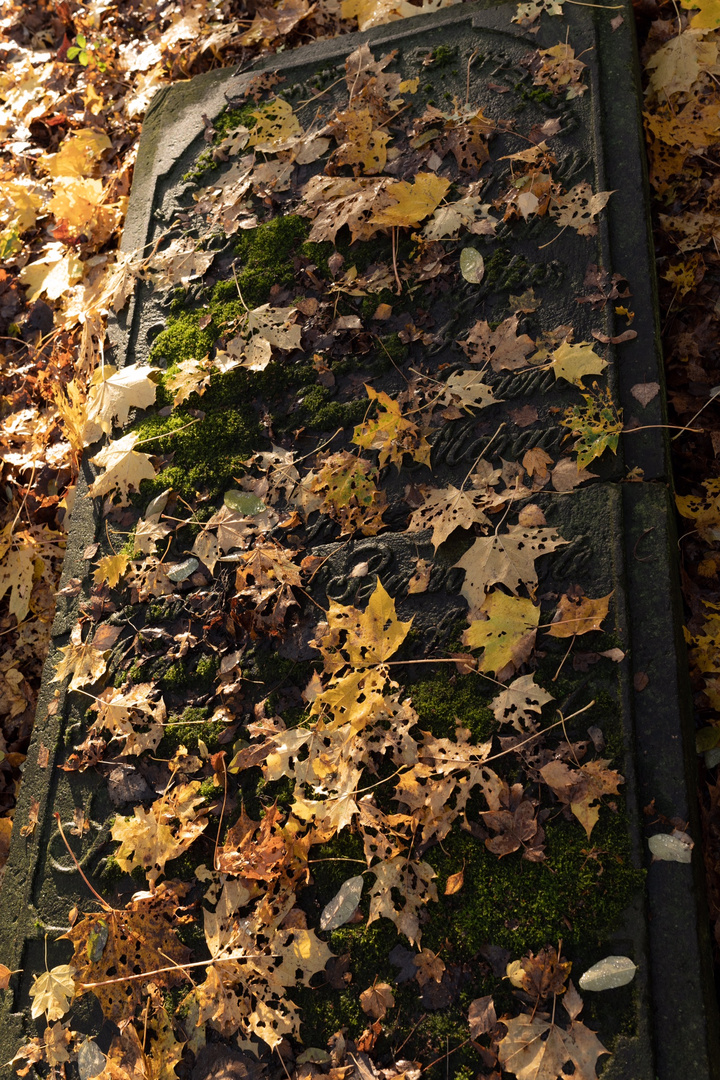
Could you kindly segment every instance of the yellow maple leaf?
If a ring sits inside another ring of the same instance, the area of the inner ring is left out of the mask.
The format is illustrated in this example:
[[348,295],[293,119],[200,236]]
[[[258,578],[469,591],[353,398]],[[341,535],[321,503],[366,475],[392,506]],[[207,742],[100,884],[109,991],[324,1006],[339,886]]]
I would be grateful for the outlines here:
[[421,937],[418,912],[430,901],[438,901],[437,888],[433,880],[437,875],[430,865],[423,861],[412,861],[403,856],[397,856],[374,865],[372,869],[377,879],[371,889],[368,926],[378,918],[385,917],[393,921],[399,932],[404,934],[413,945],[419,944]]
[[114,424],[124,426],[127,422],[130,408],[144,409],[155,402],[156,384],[149,376],[151,368],[130,363],[119,371],[113,365],[105,365],[97,369],[93,376],[87,402],[87,415],[83,433],[86,445],[100,438],[102,432],[109,435]]
[[166,718],[166,709],[162,697],[159,701],[151,700],[156,688],[152,684],[142,683],[123,691],[109,686],[98,696],[90,707],[99,714],[92,729],[110,731],[115,738],[123,741],[122,756],[141,753],[147,749],[156,749],[163,735],[163,724]]
[[47,246],[44,257],[21,268],[19,276],[21,282],[26,286],[28,303],[34,301],[43,293],[51,300],[58,299],[73,285],[82,279],[84,271],[84,263],[74,252],[67,252],[62,243],[52,243]]
[[534,646],[540,613],[540,608],[527,599],[510,596],[498,590],[494,590],[487,597],[479,612],[488,617],[483,621],[473,621],[463,635],[462,642],[472,649],[483,649],[484,653],[479,662],[480,670],[486,672],[494,671],[499,675],[509,669],[510,674],[528,658]]
[[197,360],[193,357],[179,363],[175,371],[167,378],[166,383],[169,390],[174,393],[173,405],[177,406],[186,400],[195,392],[201,397],[207,388],[215,368],[206,355],[202,360]]
[[690,24],[691,29],[714,29],[720,26],[720,0],[681,0],[681,7],[688,9],[700,9],[693,17]]
[[413,621],[402,622],[396,617],[395,603],[378,580],[377,584],[365,611],[331,602],[327,615],[328,633],[312,644],[323,654],[326,670],[336,671],[348,664],[354,667],[365,667],[380,664],[389,659],[403,643]]
[[90,238],[97,248],[107,241],[123,220],[127,205],[127,198],[123,197],[114,204],[105,204],[106,191],[101,180],[84,177],[59,177],[56,183],[54,196],[48,204],[47,210],[53,214],[58,222],[63,222],[69,235],[78,236],[84,234]]
[[573,345],[566,341],[551,353],[552,359],[550,366],[556,378],[563,378],[576,385],[582,386],[582,378],[587,375],[594,374],[601,374],[609,363],[596,353],[590,342],[580,342]]
[[367,175],[381,173],[385,167],[387,156],[386,146],[390,139],[390,135],[375,127],[373,114],[369,108],[351,109],[338,113],[331,126],[334,135],[339,145],[332,158],[333,165],[351,165],[356,176],[360,171]]
[[382,516],[387,506],[386,493],[376,486],[377,472],[370,462],[360,458],[348,451],[329,455],[321,461],[321,468],[306,478],[310,492],[317,497],[318,509],[338,521],[341,526],[341,535],[348,535],[359,529],[364,536],[375,535],[383,526]]
[[380,209],[371,216],[370,221],[378,225],[389,226],[416,227],[436,209],[450,187],[450,181],[431,173],[420,173],[415,178],[414,183],[403,181],[393,181],[385,187],[386,194],[395,200],[394,204]]
[[700,537],[707,542],[713,542],[720,539],[720,479],[716,478],[702,481],[705,491],[704,495],[675,496],[676,505],[680,514],[687,519],[694,520]]
[[38,163],[53,177],[84,177],[90,175],[99,156],[112,145],[110,138],[103,132],[90,129],[81,129],[68,135],[56,154],[43,156]]
[[593,599],[585,596],[578,597],[562,595],[551,625],[547,631],[550,636],[561,638],[566,638],[601,629],[602,623],[607,616],[613,592],[605,596]]
[[401,19],[431,12],[450,6],[459,0],[425,0],[417,5],[409,3],[408,0],[342,0],[341,8],[342,18],[347,19],[357,18],[359,29],[364,30]]
[[120,846],[114,854],[119,866],[129,874],[138,867],[145,869],[151,888],[164,872],[166,862],[181,855],[205,829],[208,823],[206,814],[197,808],[204,802],[204,796],[200,793],[201,781],[192,781],[178,786],[155,801],[149,809],[136,806],[133,818],[117,817],[111,830],[112,839],[120,841]]
[[574,49],[567,43],[562,43],[545,50],[540,50],[538,54],[540,65],[534,76],[534,84],[548,86],[556,95],[567,88],[566,101],[583,95],[587,88],[580,80],[583,71],[587,65],[575,57]]
[[[716,42],[702,40],[704,36],[703,29],[688,29],[665,43],[645,64],[646,70],[652,71],[648,86],[648,94],[661,101],[669,99],[674,93],[688,93],[702,71],[708,71],[716,66],[718,55],[718,47]],[[718,4],[718,25],[720,25],[720,4]]]
[[63,654],[57,667],[53,682],[62,682],[68,675],[72,673],[69,689],[73,690],[96,682],[104,673],[107,666],[106,653],[95,648],[91,642],[82,643],[82,631],[80,625],[76,624],[71,633],[70,642],[67,646],[60,647],[59,652]]
[[114,588],[126,571],[129,560],[128,554],[122,552],[118,554],[105,556],[99,560],[98,565],[93,574],[93,579],[95,583],[99,585],[105,583],[111,588]]
[[9,614],[15,616],[18,624],[26,618],[29,608],[35,574],[40,577],[44,563],[39,557],[37,542],[29,531],[25,530],[13,533],[11,522],[4,529],[0,539],[0,557],[3,561],[0,565],[0,600],[10,589]]
[[75,969],[69,965],[63,963],[35,977],[28,994],[34,999],[32,1004],[31,1015],[34,1020],[44,1014],[48,1022],[60,1019],[68,1010],[72,999],[75,993],[75,983],[73,977]]
[[248,145],[263,151],[276,151],[280,149],[285,141],[303,133],[303,129],[294,113],[291,105],[282,98],[277,97],[266,103],[252,113],[256,123],[248,139]]
[[64,433],[76,455],[81,453],[86,443],[83,436],[86,420],[86,403],[84,389],[76,380],[72,380],[65,386],[64,390],[58,386],[53,387],[53,400],[62,423]]
[[127,505],[129,501],[127,496],[130,489],[138,490],[143,479],[154,479],[156,473],[150,461],[149,455],[135,451],[134,447],[138,440],[137,433],[131,432],[121,438],[110,443],[91,459],[92,463],[104,468],[106,472],[98,477],[88,489],[88,495],[95,497],[114,492],[120,495],[119,505]]
[[4,180],[0,188],[0,224],[4,227],[3,236],[5,232],[21,234],[32,227],[35,223],[38,211],[42,208],[46,196],[42,188],[28,180]]
[[429,466],[432,447],[427,441],[421,430],[416,424],[402,416],[400,406],[383,391],[377,392],[369,384],[364,385],[370,399],[378,402],[378,414],[376,419],[370,419],[355,427],[352,442],[363,448],[378,450],[380,469],[389,461],[400,469],[405,452],[410,453],[414,460]]

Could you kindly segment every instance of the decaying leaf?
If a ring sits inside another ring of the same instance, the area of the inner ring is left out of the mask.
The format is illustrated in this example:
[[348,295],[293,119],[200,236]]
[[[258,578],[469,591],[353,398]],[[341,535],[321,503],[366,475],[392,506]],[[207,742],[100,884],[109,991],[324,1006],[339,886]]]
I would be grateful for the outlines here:
[[478,612],[483,618],[473,621],[463,635],[462,642],[471,649],[484,649],[483,655],[479,661],[480,671],[495,671],[497,676],[502,682],[502,676],[509,677],[529,656],[534,645],[540,614],[540,608],[527,599],[510,596],[498,590],[493,590],[485,599]]
[[139,490],[141,482],[145,479],[154,479],[156,472],[150,461],[149,455],[136,451],[134,447],[138,441],[137,433],[131,432],[121,438],[107,444],[100,452],[90,459],[92,463],[105,469],[105,472],[95,479],[88,489],[88,493],[93,497],[111,493],[119,496],[119,505],[128,505],[128,494],[130,490]]
[[379,451],[379,468],[390,462],[400,468],[405,453],[409,453],[414,460],[429,466],[431,448],[421,428],[412,421],[402,416],[400,406],[383,391],[379,392],[366,383],[365,388],[371,401],[378,401],[378,410],[377,419],[369,420],[355,427],[352,442],[360,447]]
[[85,916],[76,922],[65,936],[73,943],[75,951],[73,956],[79,992],[88,987],[97,998],[106,1018],[116,1023],[129,1018],[145,999],[144,980],[126,977],[146,972],[155,974],[148,977],[159,986],[172,987],[185,980],[182,964],[190,959],[191,951],[179,942],[176,931],[179,900],[177,891],[162,886],[154,895],[140,894],[122,910],[111,910]]
[[534,729],[537,723],[537,718],[542,710],[543,705],[552,700],[553,696],[535,683],[534,676],[530,674],[517,678],[493,700],[492,707],[496,720],[500,723],[510,723],[520,732]]
[[574,768],[558,760],[551,761],[541,768],[540,772],[544,781],[548,784],[559,799],[569,805],[571,811],[579,820],[589,837],[598,819],[602,795],[618,794],[618,785],[624,782],[624,778],[617,771],[606,768],[611,763],[607,760],[598,759]]
[[489,364],[495,372],[507,370],[512,371],[527,367],[527,358],[534,348],[534,342],[527,334],[517,335],[518,319],[516,314],[504,320],[496,329],[491,330],[487,321],[479,320],[474,324],[465,340],[459,342],[472,364]]
[[455,566],[466,570],[462,593],[468,603],[470,619],[474,618],[485,602],[485,597],[491,586],[500,583],[504,585],[515,595],[523,584],[533,596],[538,580],[534,562],[541,556],[550,553],[567,544],[557,531],[550,528],[530,529],[514,525],[505,533],[477,539]]
[[582,182],[573,187],[567,194],[553,198],[550,212],[561,228],[570,227],[576,230],[582,236],[593,236],[597,234],[597,225],[594,220],[600,212],[606,205],[613,192],[609,191],[594,193],[587,182]]
[[424,502],[411,516],[408,528],[409,532],[423,531],[428,528],[432,528],[432,544],[436,550],[458,527],[468,529],[477,523],[489,523],[489,520],[477,504],[472,493],[466,493],[451,486],[441,489],[432,488],[423,490]]
[[111,832],[113,839],[120,841],[120,846],[115,853],[115,858],[121,868],[130,874],[136,867],[145,870],[151,887],[164,872],[166,862],[181,855],[207,827],[208,821],[207,814],[198,808],[205,800],[200,791],[200,780],[177,785],[149,807],[135,806],[133,818],[116,817]]
[[381,1019],[386,1015],[387,1011],[395,1006],[395,999],[391,987],[386,983],[382,982],[374,984],[360,994],[360,1006],[366,1014],[376,1019]]
[[364,612],[332,602],[327,613],[327,633],[312,643],[323,653],[326,671],[335,672],[349,664],[356,668],[379,664],[390,658],[398,649],[409,632],[412,621],[404,622],[397,619],[395,604],[379,580]]
[[82,628],[77,622],[71,633],[70,642],[67,646],[62,646],[59,650],[63,655],[57,667],[53,682],[62,682],[68,675],[72,674],[68,689],[74,690],[96,682],[105,672],[107,665],[106,653],[94,647],[92,640],[82,643]]
[[[569,1028],[565,1029],[540,1018],[522,1014],[518,1017],[502,1021],[509,1030],[498,1046],[498,1056],[502,1068],[514,1074],[518,1080],[554,1080],[571,1075],[579,1080],[595,1080],[597,1059],[607,1051],[593,1032],[579,1021],[572,1022]],[[563,1067],[569,1060],[573,1065],[573,1074],[568,1074]]]

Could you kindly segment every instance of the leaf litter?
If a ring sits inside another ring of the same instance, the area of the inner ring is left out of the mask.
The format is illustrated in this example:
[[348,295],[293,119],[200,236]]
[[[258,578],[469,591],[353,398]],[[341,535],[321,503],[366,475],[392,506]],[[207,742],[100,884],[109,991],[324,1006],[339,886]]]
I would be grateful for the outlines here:
[[[438,902],[438,873],[423,855],[470,819],[493,856],[546,859],[538,806],[556,798],[580,820],[588,837],[622,777],[598,757],[573,769],[563,758],[586,753],[581,743],[542,743],[534,780],[511,786],[488,764],[495,736],[480,742],[460,723],[451,739],[425,730],[392,665],[414,631],[378,578],[359,605],[331,600],[311,642],[320,656],[304,695],[306,726],[293,726],[260,699],[251,722],[238,724],[243,678],[237,669],[248,640],[289,638],[316,565],[275,529],[304,528],[317,512],[334,521],[343,536],[374,536],[385,527],[387,472],[429,467],[439,425],[496,405],[493,376],[545,367],[571,385],[603,372],[608,362],[587,341],[572,345],[572,327],[533,329],[518,316],[538,309],[522,300],[497,326],[480,319],[456,341],[470,368],[450,373],[440,394],[420,379],[395,397],[366,383],[367,409],[346,451],[317,449],[309,465],[286,446],[246,461],[241,483],[263,510],[225,505],[202,521],[185,577],[170,577],[155,548],[176,532],[177,499],[136,523],[132,554],[104,554],[55,678],[95,696],[93,727],[64,763],[69,772],[128,757],[144,768],[161,741],[168,714],[158,682],[121,681],[102,689],[115,644],[86,631],[114,611],[117,586],[129,588],[136,604],[179,594],[211,597],[226,559],[236,563],[233,652],[223,643],[212,699],[234,754],[210,753],[200,735],[196,756],[181,744],[156,777],[157,799],[115,819],[116,861],[121,870],[143,872],[149,888],[124,907],[82,917],[70,930],[77,967],[38,977],[37,1006],[52,1022],[62,1020],[72,994],[91,989],[108,1017],[124,1023],[106,1059],[118,1076],[132,1066],[154,1076],[162,1056],[169,1076],[187,1044],[198,1050],[208,1023],[223,1037],[238,1034],[254,1051],[287,1046],[300,1030],[293,988],[315,985],[338,959],[311,927],[297,900],[311,880],[312,854],[344,832],[359,837],[368,875],[368,905],[362,910],[363,876],[348,877],[323,911],[328,932],[354,919],[389,920],[413,947],[413,978],[426,1001],[451,999],[459,965],[421,944],[429,910]],[[358,241],[390,239],[404,254],[372,272],[396,294],[452,272],[478,287],[488,270],[477,247],[446,263],[445,240],[493,237],[497,221],[549,216],[556,226],[590,238],[610,195],[582,184],[563,192],[546,144],[514,162],[523,184],[483,203],[476,192],[497,129],[478,107],[456,100],[443,112],[429,108],[404,131],[393,122],[416,92],[364,46],[349,58],[346,75],[352,99],[319,134],[306,130],[289,103],[263,88],[244,130],[217,141],[219,155],[248,151],[232,182],[200,194],[196,207],[208,220],[256,227],[261,200],[285,199],[295,169],[318,162],[327,167],[304,183],[295,211],[309,220],[309,241],[334,243],[343,227]],[[64,439],[66,461],[103,433],[108,440],[92,460],[100,471],[90,490],[116,524],[162,467],[162,457],[139,451],[137,433],[114,434],[156,398],[157,369],[113,371],[102,359],[103,317],[123,306],[140,277],[159,290],[188,285],[214,265],[215,255],[178,241],[146,258],[115,255],[111,246],[124,214],[128,170],[107,168],[108,136],[72,126],[40,163],[37,188],[19,187],[3,239],[8,255],[30,244],[14,311],[45,304],[61,331],[48,345],[40,337],[28,348],[38,386],[26,405]],[[548,454],[495,468],[483,458],[461,487],[414,485],[406,494],[410,532],[431,531],[435,549],[469,531],[473,542],[455,568],[463,572],[467,655],[457,667],[493,674],[503,688],[494,701],[496,719],[523,734],[538,732],[549,693],[519,670],[531,662],[540,626],[537,559],[568,543],[536,516],[507,526],[499,515],[525,510],[548,483],[561,492],[592,478],[584,465],[617,447],[622,424],[608,395],[595,385],[563,417],[576,451],[560,487],[559,460]],[[280,5],[257,14],[249,30],[223,24],[203,38],[205,13],[164,12],[123,98],[109,81],[120,60],[85,28],[80,77],[87,108],[117,98],[124,124],[132,125],[165,75],[202,69],[207,49],[228,62],[238,47],[265,46],[301,31],[324,34],[341,24],[323,5]],[[580,996],[563,984],[571,967],[549,948],[536,960],[530,955],[532,1011],[498,1021],[491,995],[474,1001],[469,1021],[481,1055],[520,1076],[560,1076],[567,1060],[589,1078],[604,1047],[578,1019]],[[282,298],[246,309],[212,355],[188,357],[165,380],[176,408],[203,399],[218,378],[237,368],[259,375],[304,346],[307,313]],[[200,843],[212,817],[221,829],[228,796],[236,821],[195,872],[204,889],[205,981],[189,979],[190,958],[175,932],[187,919],[179,899],[185,884],[161,880],[169,863]],[[63,549],[57,539],[8,517],[4,535],[6,566],[24,566],[9,595],[10,627],[20,639],[32,598]],[[396,1002],[392,986],[376,979],[357,999],[374,1023],[352,1047],[340,1032],[328,1044],[333,1069],[377,1076],[370,1055]],[[583,66],[566,43],[527,58],[536,84],[570,100],[583,95]],[[256,768],[270,785],[286,779],[293,788],[285,804],[264,804],[260,823],[247,817],[232,779]],[[83,1051],[79,1035],[56,1023],[18,1059],[63,1063]],[[416,13],[413,5],[345,1],[341,14],[365,27]],[[54,444],[20,439],[8,424],[17,501],[27,500],[25,463]],[[583,609],[576,591],[554,628],[574,617],[581,633],[600,630],[610,608]],[[161,986],[187,985],[182,1039],[158,998]],[[394,152],[412,147],[423,159],[412,181],[383,174]],[[178,626],[157,633],[167,656],[181,660],[199,639]],[[56,240],[33,248],[30,230],[41,207],[56,219]],[[536,1010],[549,997],[542,973],[555,996],[565,995],[569,1025]],[[369,295],[370,273],[337,284],[340,296]],[[31,120],[29,100],[10,103],[21,138]],[[445,157],[458,171],[460,198],[437,170]],[[445,896],[462,895],[464,874],[458,866],[444,884]],[[48,86],[53,60],[37,85],[46,109],[58,99]],[[420,1065],[399,1061],[381,1075],[416,1077]],[[434,336],[412,323],[397,331],[400,342]],[[391,769],[387,798],[369,793],[382,769]],[[208,802],[197,776],[212,780],[223,798]],[[61,391],[36,374],[48,359]],[[425,237],[412,255],[405,239],[421,228]],[[28,75],[19,45],[13,75]],[[120,19],[117,32],[131,43],[131,26]],[[53,555],[20,554],[52,543]],[[363,331],[360,318],[334,332]],[[81,218],[92,227],[84,240],[77,232]],[[59,491],[74,480],[68,467]],[[540,6],[557,15],[562,4]]]

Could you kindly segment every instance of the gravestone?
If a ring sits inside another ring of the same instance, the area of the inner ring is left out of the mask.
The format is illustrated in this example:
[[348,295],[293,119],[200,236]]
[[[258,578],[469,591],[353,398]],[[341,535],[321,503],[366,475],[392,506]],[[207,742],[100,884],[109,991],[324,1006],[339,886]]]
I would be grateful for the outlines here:
[[[2,1058],[6,1062],[33,1030],[28,1019],[33,974],[70,959],[68,910],[97,911],[54,822],[57,812],[80,866],[107,900],[120,907],[142,885],[112,863],[111,821],[160,796],[179,740],[187,745],[210,780],[207,753],[252,754],[278,712],[292,728],[314,694],[307,687],[323,646],[328,679],[342,664],[327,649],[383,588],[395,606],[381,609],[383,629],[413,619],[389,671],[418,710],[413,739],[460,740],[456,719],[494,754],[522,743],[498,773],[540,804],[542,829],[503,850],[499,817],[518,804],[471,803],[445,836],[435,824],[458,793],[418,814],[428,838],[418,851],[447,892],[423,907],[422,944],[444,959],[445,972],[413,999],[387,954],[397,947],[390,918],[377,920],[365,939],[368,886],[358,922],[321,935],[336,954],[349,953],[352,980],[300,994],[306,1043],[320,1047],[343,1025],[355,1040],[372,1019],[358,1010],[357,997],[377,976],[395,982],[400,1017],[446,1017],[403,1051],[425,1066],[458,1043],[470,1001],[492,991],[505,1009],[503,963],[562,940],[575,978],[606,955],[630,956],[638,970],[629,985],[584,995],[586,1021],[613,1053],[599,1072],[618,1080],[718,1076],[717,1026],[699,850],[687,861],[651,860],[646,837],[683,827],[697,840],[692,723],[682,638],[665,414],[631,9],[580,5],[524,25],[512,21],[516,6],[470,3],[267,58],[245,72],[220,70],[160,92],[143,124],[123,250],[186,250],[193,237],[209,258],[174,292],[141,282],[110,330],[117,365],[151,361],[162,369],[193,360],[225,364],[202,395],[159,406],[130,420],[141,437],[158,440],[157,479],[127,509],[87,496],[96,471],[86,459],[78,488],[54,632],[0,902],[0,960],[16,973],[3,997]],[[174,726],[139,762],[86,743],[88,697],[105,683],[70,692],[52,678],[80,616],[108,658],[109,685],[159,679]],[[93,594],[88,545],[112,554],[165,487],[182,496],[163,507],[170,521],[194,500],[198,527],[173,540],[162,589],[139,572],[113,590]],[[214,549],[212,516],[223,504],[238,516],[267,515],[271,534],[303,561],[303,579],[268,604],[249,582],[246,602],[228,577],[259,528]],[[553,761],[573,770],[581,753],[625,777],[619,792],[608,782],[589,833],[541,772]],[[484,649],[483,591],[505,605],[523,599],[540,629],[492,666]],[[469,551],[523,528],[539,578],[482,575]],[[536,717],[498,725],[492,714],[504,685],[533,672],[545,690],[544,741],[534,739]],[[297,900],[311,928],[347,877],[318,865]],[[432,535],[432,490],[452,486],[485,509]],[[106,1053],[116,1030],[88,993],[73,1006],[72,1025]],[[547,634],[558,610],[571,620],[583,595],[610,605],[588,634]],[[359,447],[368,467],[349,478],[346,456],[335,472],[291,495],[301,475]],[[356,858],[350,828],[346,847],[317,836],[321,859]],[[227,783],[231,799],[253,798],[239,764]],[[476,1058],[449,1058],[455,1075],[475,1075],[483,1061]],[[293,801],[269,780],[264,808]],[[403,729],[400,703],[382,730]],[[353,514],[329,495],[342,484]],[[577,475],[578,447],[592,475]],[[245,320],[248,307],[255,315],[253,346]],[[37,826],[20,832],[36,804]],[[575,748],[555,759],[565,735]],[[386,1065],[403,1040],[385,1045]]]

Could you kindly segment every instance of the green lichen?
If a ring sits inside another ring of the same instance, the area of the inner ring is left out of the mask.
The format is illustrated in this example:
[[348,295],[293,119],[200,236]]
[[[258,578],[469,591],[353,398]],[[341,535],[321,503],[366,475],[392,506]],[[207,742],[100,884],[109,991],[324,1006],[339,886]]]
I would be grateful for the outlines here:
[[[315,386],[306,394],[298,405],[297,414],[304,425],[311,430],[320,432],[333,431],[339,429],[348,430],[355,424],[360,423],[365,415],[368,405],[367,400],[361,398],[355,401],[341,402],[331,400],[331,391],[321,386]],[[297,420],[291,415],[284,426],[288,427],[297,426]]]
[[528,288],[539,281],[544,273],[544,267],[538,264],[533,266],[520,254],[513,255],[508,249],[498,248],[485,263],[485,269],[484,282],[488,287],[506,290],[520,290]]
[[517,83],[514,89],[520,93],[523,101],[530,101],[541,104],[547,104],[553,101],[553,93],[548,89],[541,87],[526,88],[522,83]]
[[[318,244],[306,242],[311,226],[309,221],[296,215],[280,216],[241,235],[234,247],[241,263],[237,271],[238,283],[244,300],[248,307],[253,308],[267,302],[273,285],[291,287],[294,281],[294,255],[301,255],[319,267],[323,276],[327,275],[327,259],[333,250],[329,243]],[[231,284],[237,294],[237,286],[234,281],[222,287],[217,286],[215,292],[216,298],[227,297]]]
[[153,481],[143,481],[140,503],[145,504],[157,494],[169,487],[185,498],[192,499],[198,493],[216,495],[231,485],[233,479],[244,471],[243,461],[257,448],[260,435],[259,424],[249,404],[240,404],[234,409],[217,409],[209,413],[199,422],[181,407],[167,417],[149,415],[134,426],[141,439],[153,439],[152,452],[158,454],[174,454],[171,464],[161,470]]
[[208,147],[199,154],[193,166],[182,178],[184,183],[191,182],[198,183],[209,171],[219,168],[221,161],[216,159],[213,152],[214,147],[218,146],[229,132],[242,125],[251,130],[255,124],[253,113],[257,107],[253,103],[238,109],[226,109],[214,122],[214,127],[216,134],[213,140],[213,147]]
[[223,722],[212,722],[207,719],[209,711],[208,707],[196,707],[188,706],[177,719],[171,717],[165,729],[158,751],[159,756],[171,757],[182,744],[187,750],[194,753],[198,751],[198,740],[202,740],[210,751],[214,752],[219,746],[218,738],[224,729]]
[[458,46],[453,46],[439,45],[430,52],[429,62],[429,66],[436,67],[441,67],[446,65],[455,59],[458,53]]

